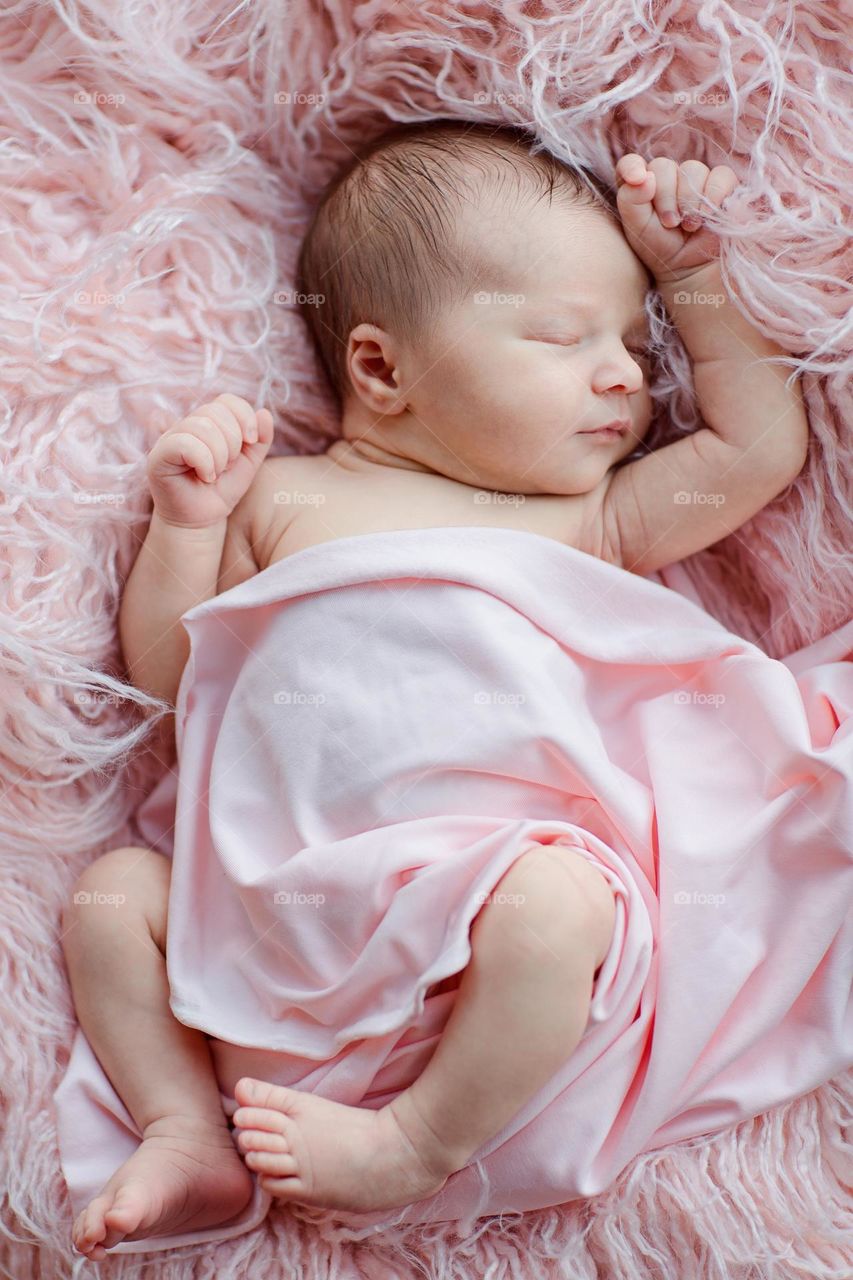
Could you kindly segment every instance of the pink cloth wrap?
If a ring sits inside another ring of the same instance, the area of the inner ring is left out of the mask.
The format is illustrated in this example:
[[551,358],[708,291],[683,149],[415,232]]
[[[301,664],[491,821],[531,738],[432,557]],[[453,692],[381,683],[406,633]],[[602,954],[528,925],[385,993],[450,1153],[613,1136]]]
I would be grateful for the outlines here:
[[[810,1090],[853,1063],[851,956],[853,952],[853,622],[781,662],[730,632],[681,593],[535,534],[494,528],[445,527],[355,535],[307,548],[183,615],[192,647],[176,701],[179,774],[164,777],[137,814],[144,838],[173,858],[167,951],[173,1013],[209,1035],[225,1109],[232,1114],[234,1082],[245,1073],[358,1106],[381,1107],[423,1072],[453,1005],[456,990],[430,990],[469,962],[469,925],[503,874],[535,842],[576,848],[602,871],[615,892],[618,918],[608,954],[596,977],[588,1026],[577,1049],[548,1084],[431,1199],[380,1214],[336,1215],[356,1224],[452,1220],[548,1206],[601,1191],[638,1153],[731,1125]],[[139,1133],[80,1031],[56,1097],[63,1168],[76,1214],[138,1145]],[[234,1236],[262,1221],[271,1200],[256,1184],[253,1200],[238,1217],[213,1229],[120,1244],[114,1252],[142,1252]]]

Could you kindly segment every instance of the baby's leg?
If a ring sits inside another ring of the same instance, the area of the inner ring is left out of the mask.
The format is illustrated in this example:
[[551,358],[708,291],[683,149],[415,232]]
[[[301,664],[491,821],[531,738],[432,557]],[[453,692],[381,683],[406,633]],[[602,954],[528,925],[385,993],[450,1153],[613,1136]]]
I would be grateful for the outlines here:
[[586,1027],[595,972],[607,953],[615,922],[614,896],[603,876],[581,854],[561,846],[537,846],[517,859],[471,926],[472,958],[462,977],[455,1003],[438,1045],[420,1079],[381,1110],[349,1107],[309,1094],[245,1078],[236,1084],[238,1145],[266,1191],[283,1198],[333,1208],[366,1212],[408,1204],[436,1193],[451,1173],[463,1167],[483,1144],[496,1134],[559,1069],[574,1051]]
[[222,1106],[205,1035],[178,1022],[169,1009],[165,951],[170,862],[163,856],[142,848],[130,847],[113,850],[90,865],[75,884],[72,899],[63,913],[62,940],[77,1018],[103,1068],[143,1135],[143,1143],[76,1220],[72,1237],[77,1248],[95,1261],[122,1239],[136,1239],[209,1226],[226,1220],[241,1210],[250,1198],[253,1182],[234,1145]]

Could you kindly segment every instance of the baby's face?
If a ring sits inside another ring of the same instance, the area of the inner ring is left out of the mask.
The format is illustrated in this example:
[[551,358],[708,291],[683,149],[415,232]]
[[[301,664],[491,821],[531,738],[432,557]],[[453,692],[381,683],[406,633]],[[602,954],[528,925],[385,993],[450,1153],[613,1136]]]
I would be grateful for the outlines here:
[[[453,479],[509,492],[577,494],[591,491],[615,463],[633,451],[649,429],[651,413],[647,362],[642,352],[648,337],[643,304],[651,280],[617,226],[598,210],[540,202],[513,221],[495,201],[483,207],[466,209],[462,230],[495,261],[498,287],[474,293],[447,314],[433,341],[407,353],[408,406],[441,455],[439,470]],[[624,435],[588,434],[591,430],[621,418],[631,423]]]

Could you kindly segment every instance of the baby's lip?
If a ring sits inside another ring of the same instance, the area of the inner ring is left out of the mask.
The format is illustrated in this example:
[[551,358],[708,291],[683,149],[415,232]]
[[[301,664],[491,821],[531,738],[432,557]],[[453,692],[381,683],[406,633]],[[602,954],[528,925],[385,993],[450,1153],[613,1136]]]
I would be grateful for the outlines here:
[[579,434],[588,434],[609,429],[613,430],[626,431],[630,428],[630,421],[626,419],[619,419],[601,425],[601,426],[580,432]]

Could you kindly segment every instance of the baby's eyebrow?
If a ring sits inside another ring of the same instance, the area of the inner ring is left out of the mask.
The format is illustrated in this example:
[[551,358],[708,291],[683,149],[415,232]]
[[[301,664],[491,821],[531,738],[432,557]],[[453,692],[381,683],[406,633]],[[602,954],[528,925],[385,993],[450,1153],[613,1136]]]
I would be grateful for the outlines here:
[[[597,312],[598,308],[596,303],[585,297],[572,298],[568,296],[557,296],[549,299],[547,306],[542,306],[540,310],[560,311],[567,313],[584,313],[591,314]],[[648,328],[648,318],[644,305],[641,305],[635,312],[629,323],[629,328]]]
[[567,296],[556,296],[548,299],[546,306],[556,311],[573,312],[590,312],[596,309],[595,304],[588,299],[583,297],[572,298]]

